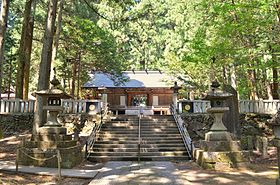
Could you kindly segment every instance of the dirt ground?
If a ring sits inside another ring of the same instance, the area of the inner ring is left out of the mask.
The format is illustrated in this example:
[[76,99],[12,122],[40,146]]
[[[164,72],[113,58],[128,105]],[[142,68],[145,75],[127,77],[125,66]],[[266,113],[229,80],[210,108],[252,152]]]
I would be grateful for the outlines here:
[[[231,185],[275,185],[275,180],[278,175],[276,152],[275,148],[271,147],[269,151],[269,155],[266,159],[262,157],[256,153],[252,159],[251,163],[244,168],[238,169],[233,169],[229,171],[221,171],[205,170],[200,168],[196,163],[192,162],[185,162],[175,163],[178,171],[185,180],[189,183],[196,185],[205,185],[203,184],[212,185],[222,184]],[[91,180],[90,179],[68,178],[63,178],[59,180],[57,177],[51,176],[45,176],[26,174],[19,173],[17,174],[9,172],[4,171],[0,171],[0,185],[50,185],[54,184],[69,185],[84,185],[88,184]],[[0,160],[4,160],[15,161],[16,155],[16,147],[19,142],[20,135],[8,137],[0,140]],[[82,164],[79,168],[83,168]]]

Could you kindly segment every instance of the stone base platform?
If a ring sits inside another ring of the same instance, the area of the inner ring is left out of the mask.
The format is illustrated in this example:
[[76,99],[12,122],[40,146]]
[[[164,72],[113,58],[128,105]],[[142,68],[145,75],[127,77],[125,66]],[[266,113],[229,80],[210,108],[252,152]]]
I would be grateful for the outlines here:
[[80,164],[83,158],[83,155],[81,151],[81,146],[77,146],[70,148],[64,148],[50,149],[44,150],[36,148],[28,148],[24,147],[19,150],[18,157],[19,161],[18,161],[20,165],[31,166],[47,167],[56,168],[58,167],[58,162],[57,153],[58,149],[60,151],[61,159],[61,168],[72,168],[77,165]]
[[241,151],[241,145],[240,141],[209,141],[201,140],[200,143],[200,149],[202,149],[204,151],[212,152],[229,151]]
[[81,163],[83,159],[84,154],[82,152],[82,147],[76,140],[72,139],[72,135],[66,135],[66,128],[60,127],[41,127],[38,135],[32,135],[31,140],[23,139],[18,148],[19,148],[17,156],[19,165],[31,166],[30,165],[34,166],[58,168],[58,150],[61,157],[61,168],[71,168]]
[[67,129],[64,127],[57,127],[47,126],[45,127],[46,126],[39,128],[39,133],[42,134],[62,134],[66,135],[67,133]]
[[226,131],[210,131],[206,133],[205,136],[205,140],[208,141],[232,141],[232,139],[230,133]]
[[204,168],[209,169],[227,169],[239,167],[246,165],[249,161],[250,153],[249,151],[221,151],[217,152],[211,151],[206,151],[199,149],[195,149],[194,152],[194,159],[195,157],[197,163]]

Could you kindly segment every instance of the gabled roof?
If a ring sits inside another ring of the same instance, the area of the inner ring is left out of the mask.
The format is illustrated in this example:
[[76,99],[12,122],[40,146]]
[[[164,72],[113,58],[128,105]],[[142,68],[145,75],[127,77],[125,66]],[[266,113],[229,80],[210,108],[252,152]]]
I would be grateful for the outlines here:
[[164,73],[159,71],[124,71],[122,76],[127,79],[125,82],[121,83],[114,83],[114,81],[111,76],[105,73],[99,72],[95,72],[91,74],[90,75],[90,81],[84,84],[83,88],[99,88],[103,87],[110,88],[139,88],[144,87],[157,88],[161,87],[168,88],[172,87],[174,84],[174,82],[171,77]]

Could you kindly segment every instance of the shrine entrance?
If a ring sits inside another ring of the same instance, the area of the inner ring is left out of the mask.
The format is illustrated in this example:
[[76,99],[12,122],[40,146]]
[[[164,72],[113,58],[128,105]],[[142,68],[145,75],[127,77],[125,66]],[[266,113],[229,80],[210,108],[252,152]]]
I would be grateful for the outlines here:
[[148,95],[146,94],[135,94],[137,95],[133,95],[131,99],[131,106],[147,106],[148,104],[148,97],[147,99]]

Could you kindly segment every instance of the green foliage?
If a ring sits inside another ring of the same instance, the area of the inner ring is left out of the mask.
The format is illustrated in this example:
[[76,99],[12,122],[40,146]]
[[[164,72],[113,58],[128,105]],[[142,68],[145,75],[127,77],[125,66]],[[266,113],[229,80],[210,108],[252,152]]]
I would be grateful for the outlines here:
[[[279,70],[279,55],[280,51],[279,20],[280,11],[276,6],[279,2],[272,0],[253,0],[249,1],[237,0],[226,1],[204,0],[121,0],[71,0],[66,2],[63,11],[62,31],[60,38],[58,52],[55,64],[58,70],[58,75],[68,84],[73,75],[72,71],[73,61],[81,52],[81,85],[87,80],[87,73],[91,70],[97,70],[109,72],[117,76],[122,70],[139,69],[146,68],[150,70],[160,69],[166,71],[178,79],[188,77],[185,81],[187,86],[194,86],[197,91],[204,92],[208,87],[211,71],[215,70],[215,78],[222,83],[231,84],[237,84],[237,89],[241,98],[248,98],[253,90],[263,98],[267,98],[266,86],[273,81],[272,71]],[[34,89],[38,77],[37,73],[40,56],[47,5],[47,0],[38,1],[35,17],[35,26],[32,56],[31,76],[32,89]],[[20,36],[23,6],[24,2],[18,0],[14,0],[11,6],[11,26],[8,31],[6,47],[7,59],[17,55],[18,44]],[[248,78],[252,73],[256,74],[254,79]],[[231,82],[234,74],[236,79],[235,83]],[[12,61],[12,66],[16,65]]]

